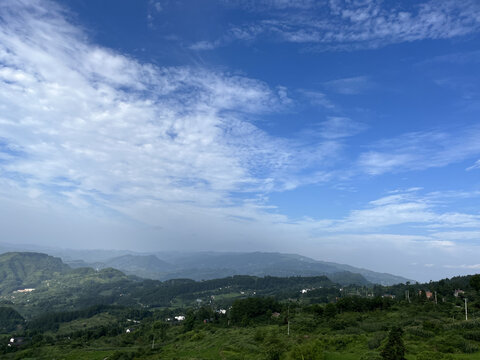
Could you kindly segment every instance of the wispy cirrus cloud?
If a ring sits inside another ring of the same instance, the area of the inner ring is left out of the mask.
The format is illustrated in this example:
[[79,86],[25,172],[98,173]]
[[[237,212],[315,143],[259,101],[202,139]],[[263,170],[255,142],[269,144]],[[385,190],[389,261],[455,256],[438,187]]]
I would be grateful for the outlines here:
[[430,59],[428,59],[416,64],[417,66],[421,66],[425,65],[447,63],[460,64],[464,65],[465,64],[476,63],[480,62],[480,51],[476,50],[478,51],[460,52],[452,53],[444,55],[436,56]]
[[[0,4],[0,175],[3,204],[16,198],[25,205],[30,201],[47,206],[66,206],[98,214],[97,210],[161,228],[168,228],[170,237],[183,226],[183,238],[192,238],[196,228],[211,234],[215,226],[206,229],[203,224],[218,221],[218,230],[226,236],[233,236],[234,228],[227,225],[234,218],[253,218],[258,222],[288,222],[285,217],[272,215],[261,201],[246,202],[245,198],[255,198],[257,194],[294,188],[304,183],[323,182],[329,175],[318,168],[333,158],[343,145],[333,139],[318,139],[314,143],[272,136],[255,126],[255,118],[260,115],[280,111],[291,103],[285,87],[272,88],[259,80],[192,66],[162,67],[140,62],[112,50],[92,44],[81,29],[70,24],[67,13],[58,4],[47,1],[8,1]],[[185,217],[190,217],[189,225],[180,225]]]
[[345,78],[333,80],[323,83],[324,86],[329,90],[339,94],[348,95],[353,95],[362,93],[368,90],[373,87],[373,83],[368,76],[359,76],[355,77]]
[[411,170],[420,170],[437,167],[441,167],[471,158],[480,154],[480,144],[477,139],[480,135],[480,126],[474,126],[463,127],[452,131],[440,130],[407,133],[394,138],[382,140],[372,145],[370,150],[359,155],[358,164],[360,170],[373,175],[377,175],[389,172],[399,172]]
[[480,160],[477,160],[473,165],[465,169],[468,171],[470,171],[476,169],[480,169]]
[[[312,2],[272,1],[255,3],[244,1],[233,2],[233,4],[261,15],[261,19],[254,22],[231,26],[231,29],[237,29],[216,43],[220,46],[236,40],[263,38],[270,38],[283,41],[311,45],[310,49],[315,51],[350,50],[381,47],[392,44],[430,39],[446,39],[476,33],[480,28],[480,20],[477,15],[480,9],[478,2],[472,0],[462,1],[445,0],[439,1],[424,1],[407,6],[392,2],[385,2],[378,0],[358,1],[332,0],[328,2]],[[285,14],[287,8],[289,13]]]
[[304,129],[301,132],[302,137],[311,138],[321,138],[331,140],[339,140],[359,134],[367,129],[367,125],[353,120],[347,117],[333,116],[328,116],[326,120]]
[[307,98],[312,105],[319,106],[326,109],[331,110],[337,109],[339,107],[333,103],[324,92],[317,91],[313,90],[308,90],[302,89],[298,91],[302,95]]

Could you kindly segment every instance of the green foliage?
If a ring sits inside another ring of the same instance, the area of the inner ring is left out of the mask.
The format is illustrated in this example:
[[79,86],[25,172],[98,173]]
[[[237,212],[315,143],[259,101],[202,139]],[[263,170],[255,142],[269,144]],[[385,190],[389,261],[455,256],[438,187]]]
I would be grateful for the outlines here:
[[382,359],[380,355],[378,353],[372,352],[368,352],[361,355],[360,360],[380,360]]
[[472,342],[468,341],[462,341],[460,344],[460,349],[462,352],[467,354],[472,353],[478,352],[479,348],[480,347],[476,344]]
[[261,329],[262,328],[257,328],[254,334],[254,340],[257,342],[261,342],[265,339],[266,335],[266,334],[265,330]]
[[27,288],[34,288],[41,284],[42,281],[50,279],[57,273],[68,271],[69,267],[63,263],[60,259],[45,254],[25,252],[20,253],[16,252],[6,253],[0,255],[0,294],[8,294],[16,290]]
[[[261,278],[242,276],[200,282],[184,279],[179,279],[165,282],[133,279],[113,269],[96,270],[83,268],[52,273],[52,278],[44,281],[32,293],[24,294],[4,295],[0,309],[0,327],[12,321],[11,334],[0,336],[0,358],[8,360],[19,359],[152,359],[250,359],[254,360],[275,359],[309,359],[352,360],[405,359],[405,349],[409,350],[408,359],[477,359],[480,340],[480,320],[464,321],[462,300],[453,297],[453,288],[466,289],[471,311],[474,315],[480,310],[480,298],[469,285],[470,277],[457,278],[428,284],[398,285],[391,287],[376,286],[368,288],[344,287],[340,300],[338,287],[320,277],[304,278]],[[406,288],[410,289],[412,304],[397,296],[395,300],[389,298],[350,296],[345,294],[384,293],[401,294]],[[439,303],[424,299],[416,299],[418,289],[438,291]],[[24,338],[23,344],[7,347],[9,336]],[[166,320],[180,314],[186,314],[186,320],[182,322]],[[298,289],[313,288],[313,283],[324,284],[302,295]],[[226,316],[214,310],[228,309]],[[287,313],[290,333],[287,336]],[[271,316],[276,312],[282,313],[279,317]]]
[[15,330],[19,327],[24,324],[24,318],[15,310],[9,307],[2,306],[0,309],[0,333],[10,332]]
[[372,350],[379,348],[383,340],[386,338],[387,334],[383,332],[379,333],[374,334],[372,338],[368,340],[367,347]]
[[135,354],[132,352],[121,351],[117,351],[107,359],[112,360],[132,360],[135,358]]
[[190,309],[187,313],[183,322],[183,332],[188,332],[193,330],[195,323],[195,313],[191,310]]
[[464,333],[463,336],[464,338],[469,340],[480,341],[480,331],[478,330],[472,330],[474,331],[469,331]]
[[230,313],[231,319],[234,323],[239,324],[246,326],[253,321],[263,321],[268,319],[267,313],[271,315],[274,312],[281,312],[281,305],[272,298],[248,298],[246,299],[237,300],[233,303],[232,308]]
[[285,344],[282,340],[277,333],[273,332],[268,334],[265,340],[265,360],[280,360],[282,355],[285,351]]
[[422,325],[422,328],[427,331],[429,331],[435,334],[437,334],[443,329],[443,325],[438,321],[432,320],[425,320]]
[[389,298],[376,297],[372,299],[368,298],[363,298],[359,296],[351,296],[349,297],[341,298],[336,304],[337,311],[340,312],[348,311],[355,312],[364,312],[378,310],[385,310],[390,308],[393,304],[393,300]]
[[289,352],[288,358],[292,360],[324,360],[325,356],[323,347],[320,341],[311,341],[306,343],[297,345]]
[[385,360],[405,360],[405,346],[402,339],[403,331],[400,327],[395,327],[390,330],[388,335],[388,339],[386,344],[384,348],[381,353],[382,358]]
[[448,354],[443,354],[438,352],[428,351],[424,351],[418,354],[417,355],[417,360],[431,360],[435,359],[436,360],[453,360],[453,359],[452,355]]
[[331,318],[335,317],[337,313],[337,309],[335,305],[331,303],[330,303],[325,306],[325,308],[323,314],[326,318]]
[[470,277],[469,283],[472,288],[478,292],[479,290],[480,292],[480,274],[477,274]]
[[[54,331],[58,329],[60,324],[72,321],[81,318],[88,318],[106,311],[122,311],[127,315],[131,315],[133,310],[118,306],[104,305],[95,305],[84,309],[75,311],[51,313],[47,313],[33,319],[28,324],[27,329],[37,331]],[[144,316],[139,316],[140,312],[136,310],[137,317],[142,318],[148,314],[144,311],[140,314]]]
[[408,333],[414,336],[425,339],[434,337],[435,335],[436,334],[431,331],[425,330],[421,328],[419,328],[413,327],[415,328],[410,328],[408,331]]

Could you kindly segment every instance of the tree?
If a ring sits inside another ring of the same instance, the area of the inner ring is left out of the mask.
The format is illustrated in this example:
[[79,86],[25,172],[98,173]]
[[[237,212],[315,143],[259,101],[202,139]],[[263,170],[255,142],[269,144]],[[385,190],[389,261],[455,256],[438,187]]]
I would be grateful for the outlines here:
[[325,307],[324,311],[323,313],[326,318],[331,318],[335,317],[337,313],[337,309],[335,305],[336,304],[328,303]]
[[403,331],[400,327],[395,327],[390,330],[388,337],[387,343],[381,353],[382,358],[385,360],[405,360],[405,347],[402,339]]
[[477,274],[470,277],[470,286],[478,292],[479,290],[480,292],[480,274]]
[[194,312],[190,309],[189,309],[186,314],[185,319],[183,322],[183,332],[187,332],[193,330],[193,329],[195,325],[195,316]]

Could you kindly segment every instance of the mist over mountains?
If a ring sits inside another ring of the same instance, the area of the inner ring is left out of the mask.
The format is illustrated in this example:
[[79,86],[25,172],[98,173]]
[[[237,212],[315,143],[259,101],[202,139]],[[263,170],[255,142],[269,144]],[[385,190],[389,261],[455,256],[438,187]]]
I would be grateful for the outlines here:
[[74,268],[91,267],[96,269],[113,268],[121,271],[129,275],[133,275],[143,278],[163,281],[173,279],[207,280],[236,275],[248,275],[260,277],[267,276],[287,277],[294,276],[316,276],[327,275],[332,281],[342,284],[363,284],[372,283],[384,285],[390,285],[412,281],[403,277],[385,273],[381,273],[348,265],[316,260],[301,255],[266,252],[248,252],[244,253],[226,252],[170,252],[138,253],[130,251],[112,250],[79,250],[40,248],[31,248],[27,245],[18,246],[5,244],[0,246],[0,252],[29,250],[42,252],[59,257],[67,264]]

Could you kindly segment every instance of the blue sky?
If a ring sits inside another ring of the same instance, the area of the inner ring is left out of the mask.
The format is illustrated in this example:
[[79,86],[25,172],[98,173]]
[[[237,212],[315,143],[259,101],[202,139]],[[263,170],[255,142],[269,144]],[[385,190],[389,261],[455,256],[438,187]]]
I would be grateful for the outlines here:
[[81,248],[118,248],[145,251],[166,250],[274,251],[291,252],[424,280],[475,272],[479,269],[480,214],[478,204],[480,197],[480,4],[476,1],[409,1],[343,0],[320,1],[262,0],[176,1],[72,0],[68,2],[6,0],[0,6],[0,220],[4,241]]

